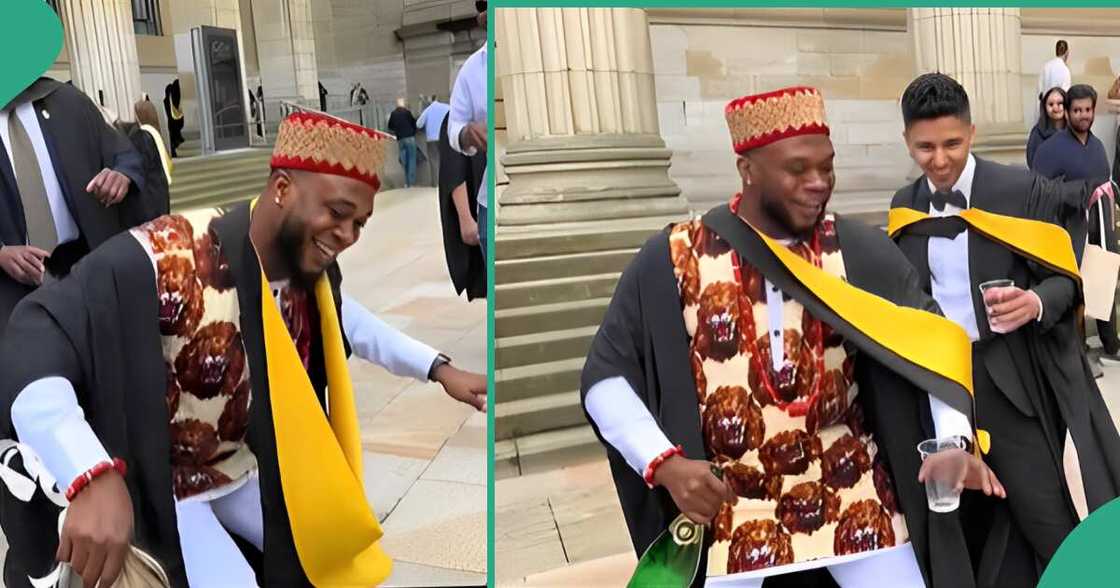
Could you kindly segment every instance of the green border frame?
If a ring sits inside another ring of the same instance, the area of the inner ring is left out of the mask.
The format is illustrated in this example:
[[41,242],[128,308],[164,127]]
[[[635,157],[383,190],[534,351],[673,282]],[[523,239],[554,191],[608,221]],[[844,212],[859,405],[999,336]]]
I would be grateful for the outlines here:
[[[496,585],[495,562],[495,448],[495,345],[495,307],[494,303],[495,289],[495,240],[496,217],[494,213],[496,201],[496,167],[495,150],[487,148],[487,168],[491,173],[487,173],[487,237],[488,245],[486,253],[487,283],[487,421],[487,585],[492,588]],[[495,130],[494,117],[488,114],[493,112],[495,100],[495,81],[494,26],[491,20],[488,5],[487,22],[487,71],[488,145],[495,145]]]

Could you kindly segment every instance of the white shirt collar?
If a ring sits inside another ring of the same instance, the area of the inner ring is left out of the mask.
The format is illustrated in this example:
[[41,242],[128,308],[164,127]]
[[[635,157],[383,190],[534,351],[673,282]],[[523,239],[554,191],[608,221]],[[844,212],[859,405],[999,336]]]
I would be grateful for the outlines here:
[[[964,196],[966,201],[971,205],[971,190],[976,166],[976,162],[973,155],[969,153],[964,169],[956,182],[952,187],[952,191],[960,191]],[[937,189],[927,176],[927,184],[931,194],[937,191]],[[943,214],[951,214],[948,208],[952,208],[955,213],[957,208],[947,204],[946,210]]]

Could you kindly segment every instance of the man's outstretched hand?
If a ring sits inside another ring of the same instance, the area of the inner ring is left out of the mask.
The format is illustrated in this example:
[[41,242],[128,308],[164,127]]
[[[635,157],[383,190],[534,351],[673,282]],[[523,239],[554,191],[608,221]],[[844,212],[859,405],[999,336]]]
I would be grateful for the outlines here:
[[471,405],[478,411],[485,412],[487,400],[487,384],[485,376],[471,372],[461,370],[449,364],[443,364],[438,367],[434,375],[434,380],[440,383],[448,395],[461,402]]

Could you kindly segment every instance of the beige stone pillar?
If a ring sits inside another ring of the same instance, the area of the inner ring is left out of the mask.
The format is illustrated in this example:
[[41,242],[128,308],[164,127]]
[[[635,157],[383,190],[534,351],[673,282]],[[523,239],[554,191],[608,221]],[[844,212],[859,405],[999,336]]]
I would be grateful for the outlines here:
[[1023,130],[1023,110],[1021,94],[1021,17],[1019,8],[910,8],[909,13],[909,28],[912,38],[917,72],[941,71],[959,81],[969,94],[972,119],[977,128],[976,152],[1000,159],[1006,158],[1021,163],[1026,136]]
[[252,5],[261,81],[266,100],[297,98],[307,105],[317,109],[319,105],[318,76],[311,0],[253,0]]
[[129,0],[60,0],[58,4],[70,54],[71,78],[74,84],[97,103],[103,97],[104,105],[112,110],[123,120],[134,121],[132,104],[141,97],[140,70]]
[[495,10],[497,78],[503,96],[507,143],[501,161],[509,183],[499,194],[497,219],[500,226],[676,215],[686,212],[688,206],[668,174],[670,154],[659,134],[648,24],[644,10],[627,8],[528,8]]

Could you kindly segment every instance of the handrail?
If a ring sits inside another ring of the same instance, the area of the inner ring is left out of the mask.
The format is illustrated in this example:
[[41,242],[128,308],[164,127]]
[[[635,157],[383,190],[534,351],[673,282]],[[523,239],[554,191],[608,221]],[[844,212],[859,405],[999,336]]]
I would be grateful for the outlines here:
[[294,101],[286,100],[280,100],[281,112],[281,119],[285,118],[290,115],[296,112],[302,112],[313,113],[333,118],[353,124],[355,123],[337,115],[338,113],[347,112],[359,112],[359,121],[357,124],[385,137],[396,141],[397,137],[391,133],[370,127],[364,123],[364,117],[365,107],[358,106],[339,110],[333,113],[324,111],[303,105]]

